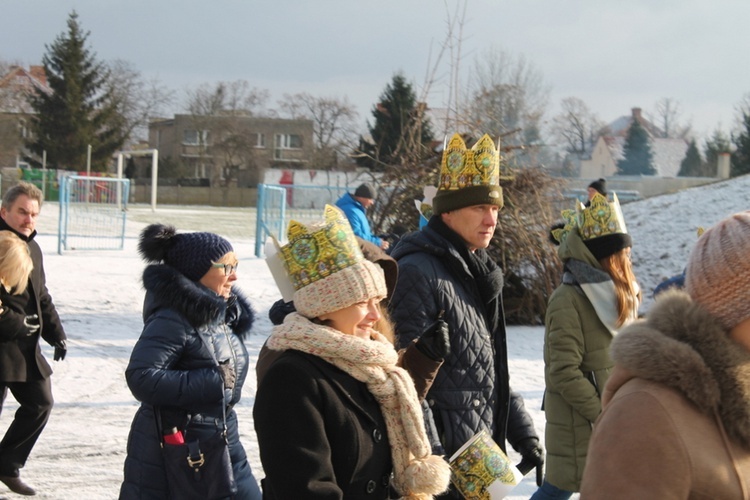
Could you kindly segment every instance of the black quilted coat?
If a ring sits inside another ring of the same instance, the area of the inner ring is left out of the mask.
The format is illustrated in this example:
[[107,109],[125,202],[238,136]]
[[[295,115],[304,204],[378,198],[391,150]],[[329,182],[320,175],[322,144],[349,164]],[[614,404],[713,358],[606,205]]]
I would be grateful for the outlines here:
[[[51,345],[66,338],[63,326],[47,289],[41,249],[35,240],[36,230],[28,237],[13,230],[4,220],[0,218],[0,230],[7,230],[11,231],[27,242],[33,264],[33,267],[26,290],[18,295],[9,294],[4,288],[0,288],[0,300],[4,306],[4,312],[0,316],[0,382],[22,382],[47,378],[52,374],[52,369],[42,354],[39,344],[40,337]],[[35,315],[39,318],[30,322],[41,325],[36,331],[31,332],[25,323],[25,317]]]
[[398,347],[404,347],[421,334],[429,324],[436,320],[441,310],[450,328],[451,352],[440,369],[426,399],[431,409],[445,454],[449,457],[472,436],[483,429],[488,430],[499,445],[505,450],[506,437],[514,448],[526,437],[537,437],[531,418],[526,411],[521,396],[510,390],[508,369],[505,325],[501,318],[495,331],[489,331],[483,304],[476,285],[467,265],[452,244],[431,228],[427,227],[402,238],[390,255],[398,260],[399,272],[397,285],[390,303],[391,315],[396,327]]
[[[225,400],[228,404],[227,419],[230,453],[240,493],[238,498],[248,498],[240,492],[250,489],[249,480],[254,482],[244,449],[239,441],[236,414],[231,407],[240,400],[242,387],[248,372],[248,354],[242,340],[253,324],[254,314],[246,298],[233,289],[234,297],[228,301],[166,265],[149,265],[142,276],[146,294],[143,311],[144,329],[132,352],[130,361],[125,373],[128,386],[141,405],[133,420],[128,441],[120,499],[169,499],[154,411],[156,407],[160,409],[164,427],[176,426],[184,431],[186,438],[205,436],[221,429],[222,407]],[[223,379],[206,344],[210,345],[217,360],[230,363],[238,377],[233,389],[224,389]]]

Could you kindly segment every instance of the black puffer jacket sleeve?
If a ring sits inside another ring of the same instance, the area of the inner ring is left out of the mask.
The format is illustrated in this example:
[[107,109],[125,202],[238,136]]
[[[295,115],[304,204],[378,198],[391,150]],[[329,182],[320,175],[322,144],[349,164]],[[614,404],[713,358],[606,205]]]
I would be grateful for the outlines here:
[[508,422],[506,439],[517,452],[518,450],[518,445],[525,439],[530,437],[539,438],[530,415],[525,408],[525,404],[522,395],[512,390],[510,392],[510,402]]
[[[402,349],[408,347],[413,341],[421,336],[425,329],[437,319],[440,313],[438,305],[435,300],[435,286],[430,278],[434,274],[428,269],[421,269],[410,263],[399,268],[399,278],[390,302],[390,310],[391,318],[397,327],[397,348]],[[430,262],[426,261],[422,267],[430,267]]]
[[[198,335],[190,334],[192,327],[168,310],[156,315],[148,323],[133,350],[126,374],[127,383],[134,396],[140,401],[157,406],[172,406],[199,412],[220,405],[224,395],[224,387],[223,380],[217,367]],[[189,366],[181,366],[180,359],[191,359]]]

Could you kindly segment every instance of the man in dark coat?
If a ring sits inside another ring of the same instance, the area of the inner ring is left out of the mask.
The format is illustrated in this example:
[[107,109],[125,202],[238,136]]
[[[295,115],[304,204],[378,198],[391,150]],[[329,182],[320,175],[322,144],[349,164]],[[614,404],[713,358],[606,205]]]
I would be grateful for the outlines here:
[[[489,246],[497,224],[498,212],[503,203],[502,192],[499,182],[499,158],[490,137],[484,136],[472,150],[466,150],[462,139],[456,134],[444,153],[439,190],[433,201],[434,214],[422,230],[402,237],[390,255],[398,260],[399,272],[396,288],[390,302],[391,317],[395,324],[399,348],[407,345],[431,323],[440,317],[449,324],[450,350],[427,396],[444,453],[447,459],[480,430],[487,430],[504,450],[506,438],[524,458],[519,467],[525,473],[543,464],[542,452],[532,420],[526,411],[521,395],[510,390],[505,327],[501,294],[503,282],[503,272],[484,250]],[[490,165],[479,164],[479,155],[485,155]]]
[[55,348],[54,361],[63,360],[66,353],[66,335],[54,305],[47,289],[41,250],[34,238],[36,234],[35,225],[42,203],[42,192],[32,184],[22,182],[6,191],[0,207],[0,230],[12,231],[27,243],[33,263],[33,268],[26,290],[18,295],[13,295],[3,288],[0,292],[2,311],[0,315],[23,315],[27,330],[20,335],[16,332],[0,332],[0,410],[9,389],[19,405],[15,417],[0,443],[0,481],[13,491],[23,495],[34,495],[36,491],[21,480],[19,469],[23,467],[34,445],[47,423],[53,404],[50,378],[52,371],[39,346],[40,337]]

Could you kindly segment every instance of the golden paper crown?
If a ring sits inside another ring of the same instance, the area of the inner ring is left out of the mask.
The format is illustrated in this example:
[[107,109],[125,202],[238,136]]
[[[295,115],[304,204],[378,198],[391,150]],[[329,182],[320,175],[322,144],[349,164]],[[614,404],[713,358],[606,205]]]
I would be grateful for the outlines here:
[[439,183],[439,190],[455,190],[471,186],[488,185],[498,185],[500,177],[500,155],[489,135],[482,136],[471,149],[467,149],[462,137],[454,133],[443,153]]
[[364,260],[362,252],[346,217],[340,209],[330,205],[326,205],[324,211],[324,220],[306,225],[296,221],[290,221],[288,229],[288,243],[280,248],[281,255],[284,266],[293,284],[295,291],[341,270],[347,268]]
[[562,242],[571,230],[576,230],[584,241],[612,234],[626,234],[627,230],[619,201],[617,195],[613,192],[613,201],[609,202],[605,196],[598,193],[591,200],[590,207],[585,207],[580,201],[576,201],[576,208],[571,210],[563,210],[561,214],[565,223],[564,227],[551,231],[553,236],[558,242]]
[[597,193],[591,200],[590,206],[578,210],[578,221],[579,233],[584,241],[595,238],[611,234],[625,234],[627,231],[619,202],[616,193],[613,193],[613,201],[609,202],[604,195]]

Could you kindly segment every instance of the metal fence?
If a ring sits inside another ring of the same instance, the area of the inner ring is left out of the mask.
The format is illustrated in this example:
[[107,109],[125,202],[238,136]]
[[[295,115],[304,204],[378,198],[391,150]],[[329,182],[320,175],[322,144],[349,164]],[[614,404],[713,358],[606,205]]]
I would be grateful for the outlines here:
[[263,248],[267,237],[272,235],[280,241],[285,240],[285,231],[290,220],[296,220],[302,223],[319,219],[326,204],[334,204],[348,189],[344,186],[314,186],[267,184],[258,184],[257,218],[256,222],[255,255],[261,258],[264,254]]

